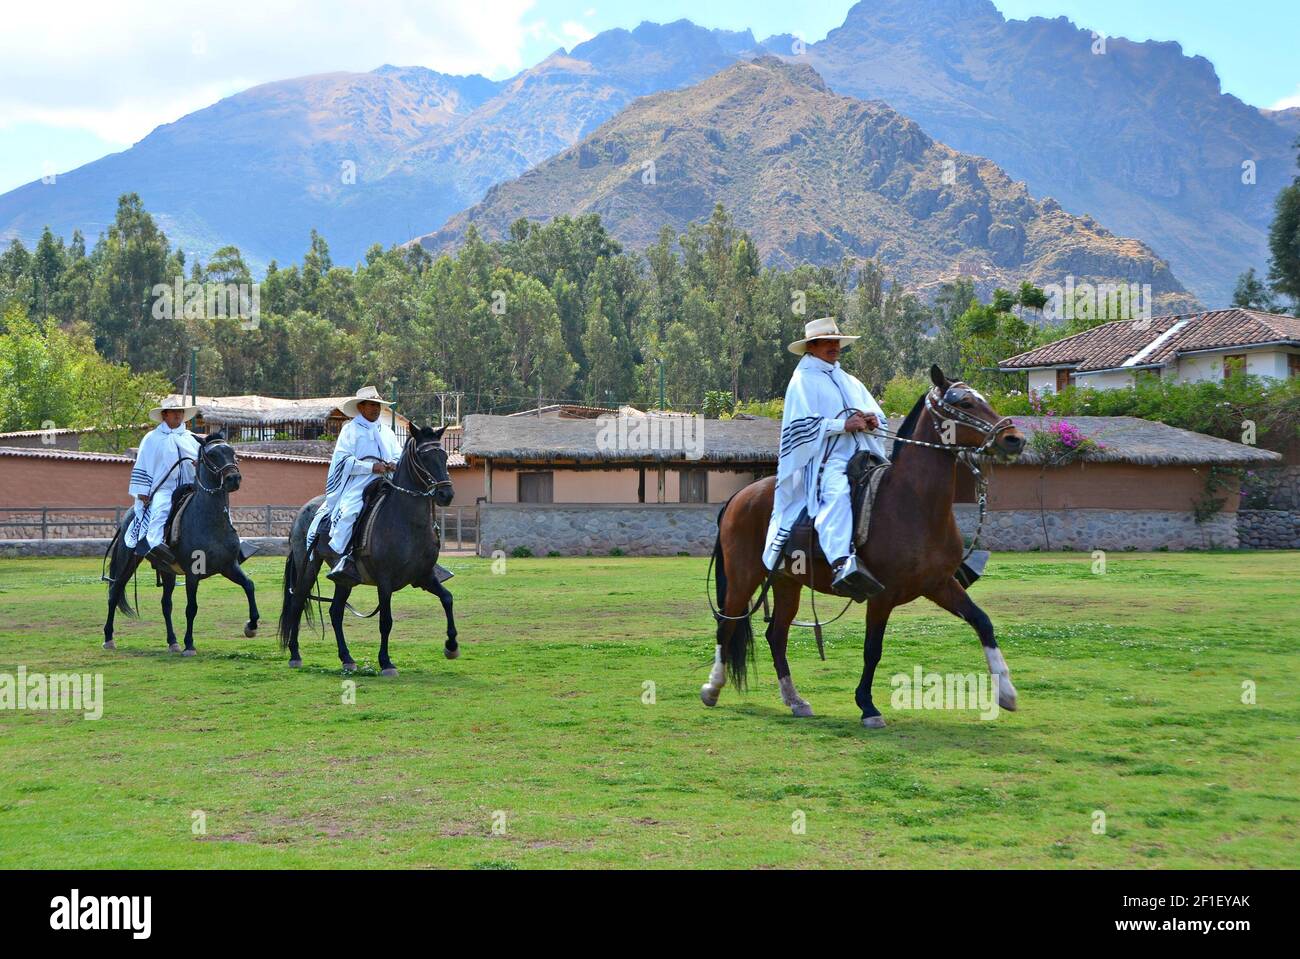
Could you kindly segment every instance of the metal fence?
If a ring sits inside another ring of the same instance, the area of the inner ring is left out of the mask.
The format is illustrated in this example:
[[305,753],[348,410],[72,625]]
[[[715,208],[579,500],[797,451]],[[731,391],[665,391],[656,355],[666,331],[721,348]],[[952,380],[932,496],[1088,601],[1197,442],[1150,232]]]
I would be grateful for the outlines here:
[[[82,538],[110,538],[130,506],[113,507],[0,507],[0,539],[35,540]],[[301,506],[266,505],[262,506],[231,506],[230,513],[232,522],[241,536],[288,537]],[[442,528],[444,549],[470,549],[477,543],[478,521],[476,506],[452,506],[436,509],[437,519]]]

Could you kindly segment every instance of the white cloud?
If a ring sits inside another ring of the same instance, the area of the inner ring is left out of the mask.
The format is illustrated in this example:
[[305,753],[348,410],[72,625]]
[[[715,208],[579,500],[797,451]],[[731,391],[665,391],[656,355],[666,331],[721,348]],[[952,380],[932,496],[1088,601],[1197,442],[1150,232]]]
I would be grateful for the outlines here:
[[1281,110],[1300,107],[1300,85],[1297,85],[1295,92],[1288,96],[1282,98],[1272,105],[1269,109],[1276,110]]
[[561,31],[565,38],[575,43],[581,43],[591,39],[595,36],[595,33],[583,25],[575,21],[565,21],[561,27]]
[[531,27],[523,22],[534,0],[424,0],[260,0],[255,4],[214,6],[189,0],[71,0],[56,7],[39,3],[6,5],[4,30],[0,32],[0,127],[24,122],[88,130],[113,143],[133,143],[157,126],[255,84],[313,73],[371,70],[385,63],[426,66],[445,72],[503,76],[523,68],[523,50]]

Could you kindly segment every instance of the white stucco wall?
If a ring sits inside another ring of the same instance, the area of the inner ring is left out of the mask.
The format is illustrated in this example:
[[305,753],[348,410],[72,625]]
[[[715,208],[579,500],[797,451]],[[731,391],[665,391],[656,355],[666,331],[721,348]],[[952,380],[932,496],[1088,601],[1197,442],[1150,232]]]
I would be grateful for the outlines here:
[[1119,371],[1115,372],[1104,372],[1091,374],[1085,373],[1076,373],[1075,385],[1080,388],[1088,388],[1102,390],[1125,388],[1132,387],[1134,382],[1134,373],[1130,371]]
[[1055,392],[1056,376],[1056,370],[1052,369],[1046,370],[1032,370],[1028,370],[1028,389],[1032,392],[1042,394]]
[[1224,356],[1246,354],[1247,374],[1263,378],[1284,379],[1289,375],[1287,352],[1279,350],[1267,350],[1257,351],[1241,350],[1232,352],[1201,354],[1182,357],[1178,364],[1177,379],[1182,382],[1223,381]]

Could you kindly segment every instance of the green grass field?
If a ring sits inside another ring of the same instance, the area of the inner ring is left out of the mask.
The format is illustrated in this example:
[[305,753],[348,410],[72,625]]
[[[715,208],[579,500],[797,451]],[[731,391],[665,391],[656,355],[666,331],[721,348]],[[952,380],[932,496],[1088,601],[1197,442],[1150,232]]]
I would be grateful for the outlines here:
[[[1300,708],[1296,553],[1111,554],[1105,575],[1093,575],[1090,556],[996,554],[973,594],[992,617],[1020,694],[1020,711],[983,722],[973,712],[891,710],[889,676],[915,667],[944,672],[984,672],[979,643],[967,626],[923,601],[894,614],[874,692],[889,728],[861,729],[852,695],[861,667],[862,615],[857,609],[828,630],[827,662],[818,661],[810,629],[794,631],[791,656],[794,679],[818,715],[795,720],[782,705],[761,632],[757,676],[747,695],[728,687],[713,711],[697,699],[712,657],[712,626],[702,593],[703,559],[514,559],[500,576],[483,559],[451,558],[463,657],[443,660],[443,615],[434,597],[408,589],[398,596],[392,652],[400,677],[376,676],[377,620],[348,621],[350,645],[359,663],[354,704],[347,704],[332,638],[305,642],[303,670],[289,671],[273,637],[281,559],[251,561],[265,619],[258,638],[242,637],[243,596],[223,579],[203,584],[194,659],[166,653],[156,588],[141,577],[144,622],[119,621],[117,652],[100,649],[103,597],[97,560],[0,561],[0,672],[101,672],[106,706],[98,722],[69,711],[0,711],[0,867],[1122,867],[1300,867]],[[1242,704],[1245,681],[1256,683],[1257,704]],[[1094,833],[1095,811],[1105,813],[1105,834]],[[645,682],[654,682],[655,703],[642,702]],[[207,832],[192,831],[199,811]]]

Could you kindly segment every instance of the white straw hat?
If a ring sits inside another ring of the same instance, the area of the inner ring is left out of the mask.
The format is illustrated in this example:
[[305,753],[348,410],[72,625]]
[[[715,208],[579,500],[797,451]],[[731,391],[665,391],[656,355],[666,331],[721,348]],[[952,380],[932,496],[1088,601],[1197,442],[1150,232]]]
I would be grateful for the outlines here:
[[150,410],[148,416],[155,422],[163,422],[161,413],[165,410],[182,410],[182,423],[192,419],[199,411],[199,407],[195,405],[188,405],[182,396],[167,396],[160,405]]
[[788,345],[789,351],[797,355],[803,355],[806,351],[807,344],[815,340],[828,339],[838,339],[842,345],[856,341],[860,336],[841,335],[834,317],[824,317],[805,323],[805,337]]
[[358,404],[365,401],[378,403],[385,407],[392,407],[392,403],[383,399],[381,395],[374,386],[363,386],[354,396],[343,403],[340,409],[344,416],[351,418],[356,416],[358,412]]

